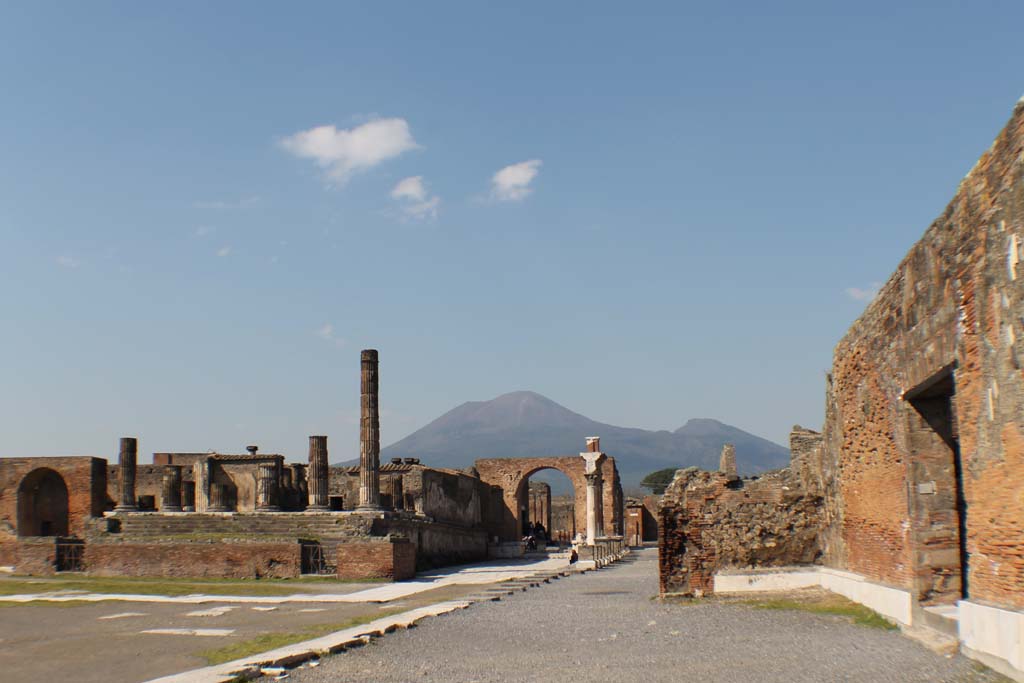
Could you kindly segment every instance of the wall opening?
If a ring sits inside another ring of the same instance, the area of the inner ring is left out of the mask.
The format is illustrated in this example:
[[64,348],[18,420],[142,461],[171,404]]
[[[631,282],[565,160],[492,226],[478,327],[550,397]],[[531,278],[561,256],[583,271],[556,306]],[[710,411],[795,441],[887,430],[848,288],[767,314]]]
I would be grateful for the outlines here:
[[19,486],[17,495],[18,527],[17,532],[19,536],[67,536],[69,525],[69,510],[68,489],[63,479],[56,471],[46,468],[40,468],[31,472],[24,478]]
[[577,532],[576,511],[576,496],[572,481],[562,472],[554,468],[543,468],[528,474],[523,480],[517,493],[517,518],[519,529],[524,537],[530,535],[539,523],[543,529],[543,538],[536,539],[539,548],[545,544],[562,545],[569,544]]
[[964,492],[964,474],[959,445],[953,367],[949,366],[903,396],[913,410],[908,412],[909,422],[910,461],[908,465],[910,505],[914,537],[916,590],[918,598],[923,604],[938,604],[951,603],[968,596],[967,511]]

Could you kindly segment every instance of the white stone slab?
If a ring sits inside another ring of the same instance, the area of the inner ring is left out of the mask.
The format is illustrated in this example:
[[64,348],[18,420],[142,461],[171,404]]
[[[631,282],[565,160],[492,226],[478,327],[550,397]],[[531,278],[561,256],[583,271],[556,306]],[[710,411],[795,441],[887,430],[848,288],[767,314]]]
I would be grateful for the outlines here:
[[236,631],[232,629],[187,628],[186,628],[164,628],[160,629],[147,629],[140,632],[145,634],[168,635],[182,635],[211,637],[222,637],[231,635]]
[[[959,602],[959,636],[964,646],[972,651],[998,658],[1008,664],[1013,670],[1004,670],[1000,672],[1024,682],[1024,612],[991,607],[967,600]],[[987,661],[983,661],[990,666],[997,667]]]

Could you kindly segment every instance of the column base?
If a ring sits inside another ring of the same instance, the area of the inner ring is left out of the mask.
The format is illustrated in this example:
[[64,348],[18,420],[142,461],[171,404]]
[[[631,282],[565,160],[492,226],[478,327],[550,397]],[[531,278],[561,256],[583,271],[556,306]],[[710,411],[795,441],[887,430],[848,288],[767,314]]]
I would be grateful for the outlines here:
[[309,505],[306,507],[306,511],[313,512],[325,512],[330,511],[329,506],[325,505]]
[[382,512],[386,510],[380,505],[360,505],[355,508],[355,511],[360,512]]
[[183,508],[180,506],[164,506],[159,512],[182,512]]

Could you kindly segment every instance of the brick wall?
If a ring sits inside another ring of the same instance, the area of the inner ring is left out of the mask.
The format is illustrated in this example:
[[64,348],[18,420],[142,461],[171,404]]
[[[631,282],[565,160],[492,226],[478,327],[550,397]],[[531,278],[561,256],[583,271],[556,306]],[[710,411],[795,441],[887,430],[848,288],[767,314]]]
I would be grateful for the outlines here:
[[822,496],[804,484],[804,477],[813,479],[813,467],[796,458],[792,466],[751,479],[739,479],[720,472],[704,472],[694,468],[679,470],[661,500],[658,524],[660,589],[662,593],[680,593],[697,596],[712,593],[714,574],[722,569],[801,565],[821,562],[821,533],[824,521]]
[[18,502],[19,488],[24,479],[34,471],[44,467],[59,474],[68,489],[68,531],[70,535],[82,536],[89,518],[102,515],[105,505],[106,475],[106,463],[103,459],[84,456],[65,457],[0,458],[0,546],[14,542],[18,535]]
[[[912,248],[874,300],[836,348],[829,386],[824,462],[834,473],[830,519],[838,533],[827,556],[829,563],[914,592],[921,601],[949,602],[959,597],[959,532],[956,508],[958,464],[966,510],[966,549],[969,554],[968,593],[973,599],[1019,608],[1024,606],[1024,502],[1019,484],[1024,476],[1024,264],[1017,264],[1024,246],[1024,105],[1018,105],[1008,125],[962,183],[951,204]],[[932,400],[927,388],[949,370],[953,392],[953,437],[943,439],[934,411],[921,406]],[[908,400],[923,391],[921,402]]]
[[220,578],[290,578],[300,576],[300,547],[298,543],[235,543],[213,542],[180,542],[176,543],[86,543],[84,554],[85,569],[90,575],[105,576],[215,577]]
[[414,577],[416,569],[416,548],[408,539],[387,537],[379,539],[346,542],[338,547],[337,556],[337,570],[339,579],[387,578],[395,581],[406,580]]

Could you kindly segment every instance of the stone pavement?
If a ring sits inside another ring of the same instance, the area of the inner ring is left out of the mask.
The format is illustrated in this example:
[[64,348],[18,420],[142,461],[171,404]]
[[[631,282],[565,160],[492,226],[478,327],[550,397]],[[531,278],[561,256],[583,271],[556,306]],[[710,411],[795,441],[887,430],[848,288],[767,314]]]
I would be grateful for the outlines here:
[[0,681],[46,681],[69,678],[79,683],[133,683],[205,667],[199,652],[270,633],[293,633],[328,624],[339,624],[354,618],[368,619],[396,612],[412,613],[408,621],[442,603],[457,603],[463,598],[488,589],[485,585],[564,567],[565,560],[489,562],[426,573],[409,582],[372,585],[317,583],[316,589],[336,592],[282,596],[195,596],[109,595],[72,592],[0,597],[0,642]]
[[839,617],[789,611],[762,610],[725,601],[659,602],[656,597],[656,550],[647,549],[605,569],[544,584],[530,590],[423,621],[416,629],[392,633],[360,647],[290,671],[287,683],[446,681],[641,681],[651,683],[674,681],[788,683],[834,681],[873,683],[977,683],[1004,680],[961,656],[941,657],[899,633],[854,625]]

